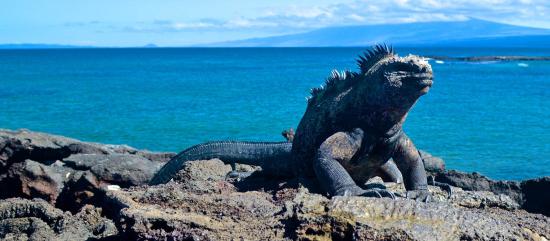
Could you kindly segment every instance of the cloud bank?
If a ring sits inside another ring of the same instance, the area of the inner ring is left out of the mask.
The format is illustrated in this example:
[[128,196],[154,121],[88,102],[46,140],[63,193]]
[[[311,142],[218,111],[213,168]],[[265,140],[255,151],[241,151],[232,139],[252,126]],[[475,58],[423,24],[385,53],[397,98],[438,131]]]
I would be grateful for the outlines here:
[[455,21],[466,20],[470,18],[477,18],[499,22],[515,24],[536,26],[550,28],[550,8],[548,0],[464,0],[448,1],[426,0],[358,0],[350,2],[321,6],[289,6],[284,8],[264,10],[259,16],[251,17],[242,16],[234,19],[202,19],[190,22],[182,22],[175,20],[166,20],[126,25],[119,29],[130,32],[170,32],[193,31],[222,31],[257,30],[279,32],[284,31],[288,32],[334,26],[351,25],[362,25],[396,23],[426,22],[433,21]]

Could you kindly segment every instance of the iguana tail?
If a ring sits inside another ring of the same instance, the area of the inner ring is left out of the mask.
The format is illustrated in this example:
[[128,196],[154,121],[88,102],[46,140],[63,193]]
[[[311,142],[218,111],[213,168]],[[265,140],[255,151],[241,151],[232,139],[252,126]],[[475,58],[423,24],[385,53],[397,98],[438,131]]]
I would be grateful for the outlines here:
[[263,170],[269,171],[273,170],[279,173],[292,173],[290,165],[292,143],[286,142],[254,142],[232,141],[219,141],[215,142],[209,142],[193,146],[181,152],[164,165],[155,175],[150,182],[150,185],[154,185],[168,182],[178,171],[182,169],[187,161],[200,160],[206,160],[218,158],[225,163],[239,163],[251,165],[261,166]]

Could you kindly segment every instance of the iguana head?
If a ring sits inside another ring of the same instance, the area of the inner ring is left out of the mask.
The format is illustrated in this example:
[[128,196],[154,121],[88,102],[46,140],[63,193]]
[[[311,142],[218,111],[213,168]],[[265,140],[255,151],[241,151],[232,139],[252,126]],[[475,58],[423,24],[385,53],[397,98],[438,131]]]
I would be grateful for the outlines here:
[[404,108],[409,104],[413,104],[418,98],[428,92],[433,83],[433,75],[431,67],[425,59],[419,56],[411,55],[404,57],[400,57],[395,54],[392,48],[384,45],[379,45],[367,51],[364,56],[360,56],[358,60],[358,64],[361,70],[361,74],[365,81],[369,82],[370,87],[381,100],[385,100],[384,104],[396,107],[395,105],[403,105]]
[[[341,106],[353,106],[349,108],[344,108],[348,113],[367,119],[373,119],[372,112],[381,113],[385,120],[376,122],[390,124],[396,121],[403,121],[406,114],[419,97],[427,93],[432,85],[432,70],[428,62],[421,57],[412,55],[400,57],[395,54],[392,48],[385,45],[377,45],[358,58],[358,64],[360,69],[359,73],[348,71],[341,72],[335,71],[328,77],[324,86],[312,89],[312,94],[308,101],[308,106],[319,106],[336,102],[348,102],[348,104],[341,104]],[[364,123],[371,123],[365,119]]]

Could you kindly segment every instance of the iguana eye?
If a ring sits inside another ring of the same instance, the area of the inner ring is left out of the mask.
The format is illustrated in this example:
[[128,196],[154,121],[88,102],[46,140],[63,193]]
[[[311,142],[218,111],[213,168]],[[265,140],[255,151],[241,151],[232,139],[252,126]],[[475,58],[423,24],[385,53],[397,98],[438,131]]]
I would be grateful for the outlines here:
[[411,65],[410,65],[406,63],[400,62],[398,62],[394,64],[394,68],[393,69],[397,71],[410,71],[412,69]]

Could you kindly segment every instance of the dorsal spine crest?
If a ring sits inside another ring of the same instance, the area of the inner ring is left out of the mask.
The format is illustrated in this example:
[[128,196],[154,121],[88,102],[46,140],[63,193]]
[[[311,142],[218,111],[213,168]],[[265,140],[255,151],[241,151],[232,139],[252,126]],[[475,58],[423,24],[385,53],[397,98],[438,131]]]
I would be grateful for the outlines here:
[[326,80],[324,86],[322,85],[319,87],[311,89],[311,97],[307,98],[308,104],[315,103],[321,98],[327,94],[339,92],[343,88],[352,85],[355,80],[357,80],[359,75],[363,75],[369,71],[372,67],[382,59],[386,57],[394,54],[392,47],[384,44],[374,46],[372,49],[367,50],[364,54],[358,57],[357,63],[360,69],[360,74],[355,72],[347,71],[343,71],[333,70],[329,76]]
[[347,70],[345,71],[339,71],[335,69],[334,69],[326,80],[324,85],[319,86],[321,87],[313,88],[311,90],[311,97],[307,99],[309,104],[310,103],[316,100],[320,97],[329,92],[331,92],[338,89],[338,85],[346,84],[344,82],[355,76],[352,72]]
[[360,55],[357,60],[357,65],[358,65],[361,72],[363,74],[367,73],[377,62],[386,57],[394,54],[394,52],[393,47],[389,46],[385,44],[380,44],[375,46],[371,49],[366,51],[362,56]]

